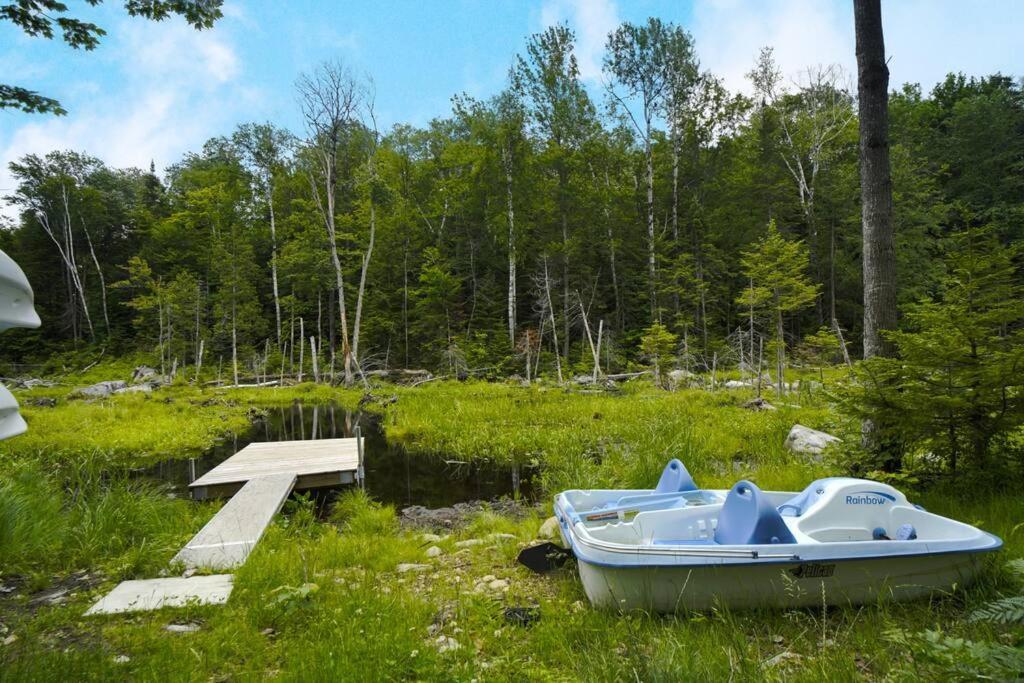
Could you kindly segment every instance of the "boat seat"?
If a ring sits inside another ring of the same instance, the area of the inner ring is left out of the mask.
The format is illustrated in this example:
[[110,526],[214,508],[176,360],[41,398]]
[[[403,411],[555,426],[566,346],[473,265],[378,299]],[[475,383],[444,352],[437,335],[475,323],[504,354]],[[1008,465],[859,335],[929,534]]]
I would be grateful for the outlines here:
[[714,537],[715,542],[722,545],[760,545],[780,543],[795,543],[796,540],[777,509],[769,502],[761,490],[751,482],[743,480],[734,485],[727,496],[719,515]]
[[673,458],[665,467],[661,476],[655,489],[655,493],[669,493],[689,491],[694,491],[698,488],[694,480],[680,460]]

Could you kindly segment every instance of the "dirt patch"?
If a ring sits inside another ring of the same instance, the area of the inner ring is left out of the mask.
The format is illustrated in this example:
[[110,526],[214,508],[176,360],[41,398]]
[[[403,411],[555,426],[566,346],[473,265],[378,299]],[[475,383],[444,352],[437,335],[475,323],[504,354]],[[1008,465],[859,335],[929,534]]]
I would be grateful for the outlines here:
[[486,511],[516,519],[523,518],[539,509],[536,504],[508,499],[499,499],[492,501],[471,501],[451,506],[431,509],[423,506],[410,506],[402,509],[400,513],[400,523],[403,528],[418,530],[435,529],[452,530],[466,526],[476,514]]

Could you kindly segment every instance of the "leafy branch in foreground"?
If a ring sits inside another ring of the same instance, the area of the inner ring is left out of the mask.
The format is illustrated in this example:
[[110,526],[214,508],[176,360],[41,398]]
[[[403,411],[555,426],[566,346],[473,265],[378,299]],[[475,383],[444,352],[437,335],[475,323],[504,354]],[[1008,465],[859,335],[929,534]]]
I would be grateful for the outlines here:
[[[19,0],[13,3],[0,5],[0,20],[10,21],[30,37],[54,38],[56,28],[60,31],[63,42],[75,49],[94,50],[107,32],[96,24],[67,15],[68,9],[67,5],[57,0]],[[181,16],[196,29],[210,28],[222,15],[222,0],[126,0],[124,5],[129,15],[160,21],[174,14]],[[51,113],[57,115],[66,115],[66,111],[56,99],[43,96],[34,91],[18,86],[0,84],[0,109],[13,108],[29,113]],[[90,6],[100,5],[102,0],[85,0]]]

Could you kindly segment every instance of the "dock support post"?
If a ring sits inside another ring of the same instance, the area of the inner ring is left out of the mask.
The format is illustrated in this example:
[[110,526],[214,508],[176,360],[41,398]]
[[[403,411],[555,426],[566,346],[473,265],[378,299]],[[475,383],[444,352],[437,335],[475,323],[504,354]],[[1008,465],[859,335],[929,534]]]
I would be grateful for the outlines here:
[[364,453],[364,447],[361,427],[357,425],[354,430],[354,435],[356,439],[358,462],[356,476],[361,489],[365,489]]

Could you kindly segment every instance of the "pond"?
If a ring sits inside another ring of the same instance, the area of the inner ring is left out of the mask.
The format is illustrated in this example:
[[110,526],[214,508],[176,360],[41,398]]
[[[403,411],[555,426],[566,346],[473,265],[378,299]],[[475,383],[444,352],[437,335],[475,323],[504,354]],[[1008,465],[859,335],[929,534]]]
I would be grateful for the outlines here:
[[358,425],[365,440],[366,489],[374,499],[400,508],[411,505],[421,505],[429,508],[444,507],[475,500],[492,500],[504,497],[534,500],[532,481],[535,469],[520,466],[500,465],[490,461],[463,462],[436,456],[412,455],[400,446],[389,444],[384,435],[379,416],[363,411],[345,409],[333,403],[308,405],[296,401],[291,406],[267,408],[265,416],[256,419],[248,430],[231,436],[196,458],[164,460],[146,469],[144,474],[171,484],[178,492],[185,493],[190,482],[199,477],[250,443],[352,437]]

